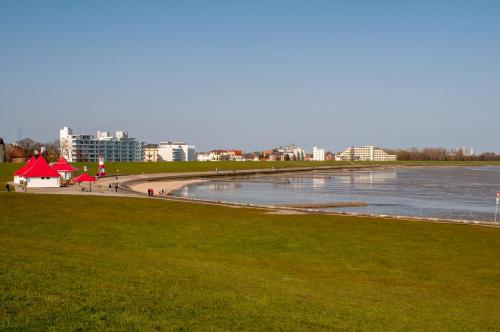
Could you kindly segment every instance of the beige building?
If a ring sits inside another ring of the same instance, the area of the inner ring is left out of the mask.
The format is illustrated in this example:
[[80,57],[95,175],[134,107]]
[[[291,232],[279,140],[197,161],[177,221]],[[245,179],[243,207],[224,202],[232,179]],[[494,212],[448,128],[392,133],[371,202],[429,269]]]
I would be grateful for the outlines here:
[[336,155],[335,159],[339,161],[346,161],[350,160],[359,161],[397,161],[397,155],[391,155],[380,149],[377,149],[372,146],[362,146],[360,147],[351,147]]
[[144,147],[144,161],[147,162],[157,162],[158,160],[158,145],[156,144],[149,144]]

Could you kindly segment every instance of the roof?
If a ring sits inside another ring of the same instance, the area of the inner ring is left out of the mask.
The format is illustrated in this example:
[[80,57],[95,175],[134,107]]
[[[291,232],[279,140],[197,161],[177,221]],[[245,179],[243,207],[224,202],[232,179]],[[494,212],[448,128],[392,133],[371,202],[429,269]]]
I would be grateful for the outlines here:
[[33,156],[24,166],[17,170],[14,174],[16,176],[22,176],[24,172],[25,172],[36,162],[36,158]]
[[241,156],[243,155],[243,151],[241,150],[228,150],[231,152],[235,155],[237,156]]
[[87,174],[88,173],[83,173],[74,179],[75,182],[95,182],[96,180],[96,178]]
[[78,169],[70,165],[63,156],[61,156],[58,162],[53,165],[52,168],[57,171],[66,172],[73,172],[78,170]]
[[22,172],[22,176],[26,178],[37,177],[55,177],[59,178],[60,174],[55,170],[50,167],[47,162],[43,156],[40,156],[32,165],[31,167],[27,169],[23,174]]

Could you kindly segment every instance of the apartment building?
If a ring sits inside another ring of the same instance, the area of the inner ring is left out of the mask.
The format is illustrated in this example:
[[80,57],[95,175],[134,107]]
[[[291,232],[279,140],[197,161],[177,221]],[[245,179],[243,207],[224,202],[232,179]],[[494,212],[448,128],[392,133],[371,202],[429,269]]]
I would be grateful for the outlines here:
[[380,149],[377,149],[372,146],[362,146],[360,147],[351,147],[346,149],[342,152],[337,154],[335,158],[336,160],[341,161],[351,160],[358,161],[393,161],[397,160],[397,155],[391,155]]
[[98,131],[96,135],[84,134],[75,134],[70,127],[65,127],[60,130],[60,154],[65,157],[68,162],[98,162],[100,155],[104,157],[104,160],[108,162],[119,161],[134,161],[136,162],[143,161],[144,157],[143,143],[134,138],[129,137],[127,132],[121,131],[116,131],[114,135],[106,131]]
[[195,146],[188,145],[184,142],[175,142],[169,141],[167,142],[161,142],[158,147],[158,161],[166,161],[170,162],[175,161],[196,161],[195,150]]
[[314,147],[313,148],[313,155],[312,160],[315,161],[324,161],[325,159],[325,149],[321,148],[319,148],[316,146]]

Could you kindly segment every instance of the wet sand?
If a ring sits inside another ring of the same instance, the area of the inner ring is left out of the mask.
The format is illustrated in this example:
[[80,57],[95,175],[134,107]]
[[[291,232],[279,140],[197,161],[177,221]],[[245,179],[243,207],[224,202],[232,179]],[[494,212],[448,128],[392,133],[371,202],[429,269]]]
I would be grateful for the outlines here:
[[192,180],[174,180],[168,181],[170,180],[160,181],[148,181],[129,185],[130,189],[136,192],[147,194],[149,188],[153,188],[154,195],[159,195],[163,189],[163,194],[166,195],[170,194],[178,190],[187,185],[198,183],[206,182],[207,180],[194,179]]

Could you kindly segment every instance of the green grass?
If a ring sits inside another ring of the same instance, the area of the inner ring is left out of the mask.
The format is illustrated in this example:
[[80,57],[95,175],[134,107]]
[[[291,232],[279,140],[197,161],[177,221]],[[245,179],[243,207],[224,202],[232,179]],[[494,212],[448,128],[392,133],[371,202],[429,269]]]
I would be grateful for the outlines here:
[[420,330],[494,330],[500,327],[500,228],[319,215],[269,215],[257,210],[145,199],[0,193],[0,330],[260,330]]

